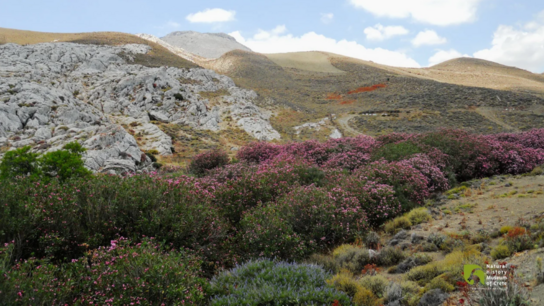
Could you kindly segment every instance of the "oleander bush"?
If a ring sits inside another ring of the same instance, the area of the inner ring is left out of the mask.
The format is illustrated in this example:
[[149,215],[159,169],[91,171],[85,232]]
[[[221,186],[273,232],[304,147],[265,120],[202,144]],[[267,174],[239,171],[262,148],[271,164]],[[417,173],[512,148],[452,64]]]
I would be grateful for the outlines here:
[[[325,142],[311,141],[276,144],[257,142],[244,147],[237,154],[238,161],[230,163],[225,152],[212,151],[196,156],[188,169],[192,176],[183,175],[177,168],[157,173],[120,176],[91,174],[83,168],[83,147],[74,143],[59,151],[36,156],[28,147],[6,152],[0,164],[0,243],[9,245],[9,254],[3,250],[0,268],[6,273],[0,286],[9,286],[9,294],[26,299],[29,295],[13,291],[13,282],[39,287],[60,282],[65,271],[79,271],[81,265],[92,263],[92,253],[109,260],[106,249],[114,241],[133,252],[142,245],[151,248],[151,237],[162,244],[152,256],[176,259],[200,270],[187,269],[188,280],[153,280],[159,288],[173,284],[187,289],[185,303],[201,303],[206,286],[191,287],[200,283],[199,276],[211,277],[219,270],[225,271],[212,282],[215,287],[212,302],[218,305],[259,301],[266,304],[270,296],[284,298],[302,298],[305,304],[382,305],[387,294],[364,288],[350,292],[350,297],[326,284],[332,273],[359,273],[399,264],[409,255],[394,247],[381,247],[378,237],[367,234],[384,225],[387,233],[394,234],[400,230],[430,220],[429,211],[421,207],[429,197],[466,181],[492,175],[536,173],[544,162],[543,129],[516,134],[476,135],[464,131],[444,129],[436,132],[417,134],[396,133],[375,138],[364,136],[331,140]],[[406,294],[401,303],[414,306],[425,290],[436,288],[447,290],[458,281],[462,281],[462,264],[483,264],[486,259],[466,246],[471,236],[430,234],[425,245],[427,250],[439,249],[449,254],[444,260],[413,267],[406,277],[426,289],[400,285]],[[540,229],[512,228],[503,230],[503,242],[490,253],[497,258],[531,248],[543,241]],[[218,284],[234,277],[238,270],[225,270],[247,260],[251,263],[236,269],[276,273],[277,278],[261,288],[253,287],[239,294],[244,286],[255,286],[250,279],[242,278],[225,287]],[[289,283],[283,277],[306,277],[323,274],[323,278],[302,291],[282,286]],[[139,256],[128,259],[123,269],[144,270],[154,261],[151,257]],[[251,261],[263,257],[320,263],[328,272],[314,266]],[[160,291],[170,297],[156,299],[175,305],[180,293],[171,288]],[[44,290],[43,296],[31,295],[44,304],[57,305]],[[99,304],[132,303],[119,297],[108,303],[91,295]],[[73,297],[70,285],[57,290],[57,300],[65,293]],[[82,282],[89,294],[99,289],[90,283]],[[114,274],[104,278],[104,285],[122,276]],[[134,286],[130,288],[138,296],[147,296]],[[80,275],[92,278],[95,272],[82,271]],[[119,242],[120,237],[127,237],[132,243]],[[362,241],[376,251],[360,247]],[[481,238],[472,235],[473,242]],[[111,286],[108,292],[117,293]]]
[[[202,276],[201,263],[198,258],[184,251],[170,250],[146,237],[141,243],[134,244],[125,239],[112,240],[110,246],[88,251],[84,256],[62,265],[54,264],[49,258],[41,259],[32,258],[19,261],[13,266],[0,265],[0,287],[1,305],[60,305],[75,304],[98,305],[127,305],[131,304],[158,305],[200,305],[207,299],[206,294],[208,283]],[[0,249],[0,259],[4,261],[11,257],[14,247],[12,243]]]
[[408,211],[417,206],[423,204],[424,199],[431,195],[427,186],[429,183],[427,178],[419,171],[410,165],[403,162],[388,162],[383,160],[374,162],[355,171],[354,174],[359,180],[371,180],[381,184],[392,186],[395,192],[395,196],[400,203],[402,212]]
[[347,294],[337,290],[332,285],[326,284],[331,275],[320,267],[313,265],[282,262],[276,262],[269,260],[258,260],[248,262],[235,268],[220,273],[211,280],[210,284],[211,306],[225,305],[332,305],[336,301],[341,305],[350,305],[351,301]]
[[197,176],[202,176],[206,174],[206,172],[216,168],[224,166],[228,164],[230,160],[226,152],[222,150],[218,149],[207,151],[194,156],[188,166],[188,172]]
[[194,189],[195,180],[190,178],[167,180],[141,175],[125,178],[114,176],[96,176],[89,179],[79,179],[63,182],[54,180],[47,184],[29,179],[22,179],[0,182],[0,237],[3,242],[15,242],[14,260],[23,259],[33,256],[38,258],[49,256],[58,261],[75,259],[81,256],[88,248],[92,249],[107,245],[118,236],[130,238],[136,242],[143,236],[155,237],[176,247],[187,247],[207,253],[212,259],[216,250],[227,235],[228,226],[220,215],[219,210],[213,207],[210,202],[211,194],[206,188]]
[[282,215],[292,227],[295,233],[303,237],[306,242],[310,243],[316,247],[316,251],[323,250],[345,242],[353,242],[355,238],[362,237],[368,228],[368,223],[365,210],[362,209],[357,198],[352,196],[347,192],[339,188],[335,188],[330,191],[312,185],[298,187],[293,190],[281,198],[277,200],[277,205]]

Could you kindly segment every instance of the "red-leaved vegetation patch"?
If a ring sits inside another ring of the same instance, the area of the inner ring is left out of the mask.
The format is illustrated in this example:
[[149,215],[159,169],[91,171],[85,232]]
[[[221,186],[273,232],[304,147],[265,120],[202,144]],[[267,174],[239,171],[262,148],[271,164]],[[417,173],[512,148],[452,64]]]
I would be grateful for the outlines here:
[[349,91],[348,94],[353,94],[365,92],[370,92],[376,90],[380,88],[384,88],[387,86],[384,84],[377,84],[367,87],[361,87],[355,90]]
[[334,93],[329,93],[331,94],[328,94],[326,99],[329,100],[342,100],[342,95]]
[[[334,93],[329,93],[327,96],[326,100],[335,100],[340,102],[340,105],[347,105],[352,104],[356,101],[354,100],[344,100],[344,96],[342,94]],[[384,84],[377,84],[367,87],[361,87],[355,90],[349,91],[347,94],[349,95],[358,93],[369,92],[376,90],[380,88],[383,88],[388,87]]]

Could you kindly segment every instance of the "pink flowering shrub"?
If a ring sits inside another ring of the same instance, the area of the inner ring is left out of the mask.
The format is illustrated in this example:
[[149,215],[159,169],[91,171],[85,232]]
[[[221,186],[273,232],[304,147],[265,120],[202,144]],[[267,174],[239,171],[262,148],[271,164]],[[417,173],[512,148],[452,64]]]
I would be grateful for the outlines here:
[[418,140],[420,142],[431,147],[438,149],[448,156],[447,162],[448,170],[455,174],[457,181],[465,181],[475,178],[479,178],[495,174],[495,170],[496,164],[487,156],[492,149],[491,145],[483,136],[472,134],[462,130],[452,130],[445,129],[437,132],[433,132],[421,135]]
[[517,143],[496,141],[491,138],[487,138],[492,149],[488,154],[488,158],[494,163],[495,168],[494,174],[519,174],[529,172],[536,167],[543,163],[544,163],[544,149],[537,149],[525,147]]
[[273,202],[280,196],[288,192],[292,188],[300,184],[312,184],[317,175],[310,175],[313,168],[308,162],[287,154],[282,154],[277,157],[267,161],[254,168],[250,171],[243,171],[241,175],[238,179],[228,180],[218,185],[214,192],[214,202],[221,210],[226,217],[231,223],[236,224],[240,219],[244,211],[257,206],[260,203]]
[[195,175],[199,176],[203,176],[208,171],[220,167],[227,165],[229,162],[229,158],[226,152],[222,150],[216,149],[201,153],[193,157],[191,161],[188,166],[188,172]]
[[241,161],[252,163],[259,163],[271,159],[277,155],[281,152],[281,146],[274,144],[262,141],[258,142],[254,142],[248,145],[243,147],[239,150],[237,154],[237,158]]
[[370,153],[378,144],[376,140],[372,137],[364,135],[360,135],[355,137],[347,137],[336,139],[332,139],[328,140],[325,144],[327,146],[328,150],[337,153],[355,152],[360,153]]
[[363,233],[368,229],[368,223],[365,211],[360,206],[358,199],[340,188],[334,188],[330,191],[311,185],[298,187],[278,200],[276,204],[279,208],[281,214],[292,227],[293,231],[304,238],[304,241],[316,248],[316,251],[320,251],[343,242],[352,242],[357,237],[362,237]]
[[401,142],[407,141],[412,139],[416,137],[417,135],[418,134],[401,133],[395,132],[385,135],[381,135],[377,137],[376,136],[376,141],[384,145]]
[[[201,277],[200,260],[186,252],[168,251],[148,238],[133,246],[128,240],[120,239],[112,241],[110,246],[90,251],[85,256],[60,266],[55,265],[48,259],[39,260],[33,258],[19,262],[11,267],[0,266],[0,295],[4,302],[10,301],[10,305],[158,305],[199,305],[206,300],[207,280]],[[13,251],[13,244],[0,249],[0,258],[11,257],[9,253]]]
[[321,165],[328,160],[330,152],[327,147],[325,143],[318,142],[317,140],[309,140],[304,142],[292,143],[283,146],[282,150],[286,153],[296,156],[300,157],[308,161],[317,165]]
[[351,171],[362,166],[367,164],[370,160],[370,154],[366,153],[358,152],[346,152],[344,153],[336,153],[331,155],[330,157],[323,165],[324,168],[332,168],[332,169],[336,168],[349,170]]
[[517,133],[505,133],[493,135],[494,138],[500,141],[504,141],[512,143],[516,143],[528,148],[539,149],[544,149],[544,129],[534,129],[525,132]]
[[395,191],[392,186],[361,178],[354,176],[346,176],[343,180],[339,182],[339,188],[346,191],[350,195],[357,199],[361,208],[366,214],[370,226],[378,226],[387,220],[395,217],[402,212],[401,204],[395,196]]
[[357,179],[362,181],[371,180],[378,183],[392,186],[395,191],[395,197],[400,201],[403,211],[407,211],[416,206],[423,204],[424,199],[429,197],[430,193],[428,187],[429,183],[427,178],[420,172],[412,166],[404,162],[389,162],[382,160],[370,164],[355,171],[354,175]]
[[440,168],[433,163],[429,157],[425,154],[414,154],[411,158],[401,162],[414,167],[427,178],[427,187],[430,193],[435,192],[440,192],[445,191],[449,189],[449,185],[448,180],[445,175]]

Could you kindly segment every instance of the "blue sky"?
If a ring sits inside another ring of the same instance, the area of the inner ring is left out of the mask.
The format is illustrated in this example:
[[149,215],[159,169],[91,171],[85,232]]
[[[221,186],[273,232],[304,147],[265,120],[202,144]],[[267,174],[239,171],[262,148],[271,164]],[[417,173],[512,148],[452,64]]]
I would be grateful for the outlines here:
[[227,32],[255,51],[266,53],[319,50],[327,51],[396,66],[426,67],[454,57],[471,56],[490,60],[540,73],[544,72],[544,0],[444,0],[283,0],[267,1],[245,0],[152,1],[132,0],[94,0],[90,1],[70,0],[27,1],[23,0],[0,0],[0,27],[50,32],[71,32],[116,31],[132,33],[145,33],[161,36],[173,31],[190,30],[205,32]]

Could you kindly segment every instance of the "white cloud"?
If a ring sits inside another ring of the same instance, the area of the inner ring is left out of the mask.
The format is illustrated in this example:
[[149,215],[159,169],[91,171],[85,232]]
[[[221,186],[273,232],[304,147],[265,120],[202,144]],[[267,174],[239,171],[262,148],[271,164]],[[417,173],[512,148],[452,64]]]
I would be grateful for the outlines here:
[[426,30],[418,33],[414,39],[413,38],[412,43],[415,47],[419,47],[423,45],[436,45],[443,44],[447,42],[447,39],[439,36],[435,31],[431,30]]
[[464,57],[471,57],[469,56],[471,55],[463,54],[453,49],[449,49],[451,50],[440,50],[434,54],[434,55],[429,58],[429,66],[433,66],[446,61],[457,58]]
[[329,24],[333,21],[334,17],[334,14],[332,13],[328,13],[326,14],[321,14],[321,22],[325,24]]
[[492,61],[507,65],[515,66],[535,72],[542,72],[544,69],[544,20],[527,23],[524,27],[516,28],[512,26],[500,25],[495,32],[494,35],[491,48],[485,49],[474,53],[474,57]]
[[[252,37],[246,38],[238,31],[230,33],[236,40],[250,48],[254,51],[262,53],[280,53],[310,51],[324,51],[360,59],[372,61],[383,64],[402,67],[421,67],[417,62],[402,52],[389,50],[381,48],[370,49],[363,46],[354,41],[340,40],[340,41],[312,32],[307,33],[301,36],[296,36],[287,33],[287,29],[283,26],[270,31],[259,30],[257,34]],[[278,28],[283,31],[277,31]]]
[[357,8],[361,8],[379,17],[400,18],[411,18],[419,22],[442,26],[460,24],[475,21],[478,5],[483,0],[416,0],[412,1],[406,0],[350,0],[350,3]]
[[364,32],[368,40],[381,41],[391,38],[395,36],[405,35],[409,33],[407,29],[402,26],[388,26],[384,27],[384,26],[380,24],[376,24],[375,26],[365,28]]
[[186,18],[189,22],[194,23],[214,23],[223,22],[234,21],[236,13],[235,11],[228,11],[223,9],[217,8],[212,9],[207,9],[203,11],[192,14],[189,14]]

